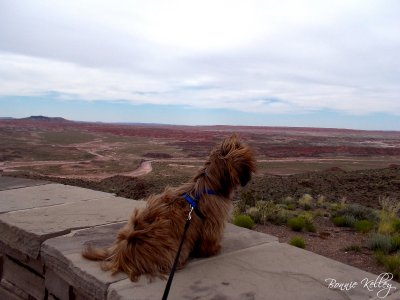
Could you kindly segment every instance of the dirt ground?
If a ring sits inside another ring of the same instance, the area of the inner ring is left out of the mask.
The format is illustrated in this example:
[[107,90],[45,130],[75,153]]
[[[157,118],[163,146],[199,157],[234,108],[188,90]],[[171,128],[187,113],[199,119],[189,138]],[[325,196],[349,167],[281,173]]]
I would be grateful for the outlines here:
[[[372,254],[372,251],[365,247],[366,234],[359,233],[349,228],[343,228],[335,227],[328,218],[320,217],[314,218],[314,223],[317,229],[317,233],[307,232],[297,232],[291,231],[288,227],[281,225],[275,225],[270,223],[266,225],[257,225],[253,230],[273,235],[279,238],[280,242],[288,243],[293,236],[302,236],[306,245],[305,249],[318,254],[341,262],[375,274],[379,274],[385,271],[384,267],[378,264]],[[358,246],[361,248],[356,251],[345,249],[350,246]]]

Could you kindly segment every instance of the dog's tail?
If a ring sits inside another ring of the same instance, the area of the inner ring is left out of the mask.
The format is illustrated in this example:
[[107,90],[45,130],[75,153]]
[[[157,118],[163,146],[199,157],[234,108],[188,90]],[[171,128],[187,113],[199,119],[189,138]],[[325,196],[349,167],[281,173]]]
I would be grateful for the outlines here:
[[[124,227],[119,230],[116,240],[112,246],[107,248],[103,248],[88,247],[83,250],[82,254],[86,259],[101,261],[101,268],[106,271],[110,271],[115,274],[121,271],[125,272],[132,281],[137,281],[140,274],[147,274],[150,278],[159,277],[163,278],[163,274],[168,273],[172,266],[175,255],[175,251],[170,250],[177,248],[175,241],[177,239],[171,239],[171,233],[168,219],[162,220],[155,222],[149,223],[144,227],[139,225],[143,223],[138,216],[135,210],[130,220]],[[162,253],[162,255],[156,255],[156,252]]]
[[107,259],[111,254],[110,248],[96,248],[91,246],[87,246],[82,252],[82,256],[87,259],[97,261],[102,261]]

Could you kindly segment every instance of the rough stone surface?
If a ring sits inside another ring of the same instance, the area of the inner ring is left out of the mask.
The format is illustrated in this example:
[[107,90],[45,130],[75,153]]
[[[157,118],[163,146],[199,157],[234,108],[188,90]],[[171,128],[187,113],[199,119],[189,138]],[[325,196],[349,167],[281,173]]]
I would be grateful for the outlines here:
[[0,254],[0,280],[2,277],[3,269],[3,265],[4,255],[1,251]]
[[34,186],[23,188],[0,191],[0,213],[9,212],[19,210],[24,210],[32,208],[45,207],[68,203],[72,203],[94,199],[109,198],[113,196],[111,194],[82,188],[58,184],[46,184],[44,185]]
[[6,254],[16,260],[20,263],[33,270],[37,273],[43,275],[44,273],[44,263],[39,259],[34,259],[25,254],[21,253],[19,250],[8,247],[7,245],[1,242],[0,243],[0,253]]
[[278,242],[278,238],[274,236],[254,231],[236,226],[232,224],[227,224],[222,241],[222,245],[221,254],[223,254],[255,246],[260,244],[274,242]]
[[58,237],[47,240],[42,246],[41,255],[46,265],[52,269],[65,279],[71,285],[77,290],[77,293],[85,296],[90,299],[106,299],[107,291],[109,284],[127,277],[123,273],[113,276],[108,272],[102,271],[98,262],[88,261],[81,256],[81,252],[85,245],[89,244],[97,246],[106,246],[112,243],[118,230],[125,223],[114,224],[76,231],[67,236]]
[[[398,291],[392,294],[387,297],[384,298],[383,299],[388,300],[399,300],[400,298],[400,291]],[[383,300],[381,299],[383,298],[378,297],[376,297],[372,300]]]
[[[119,274],[116,276],[112,276],[108,273],[101,270],[97,262],[88,261],[82,258],[80,254],[85,245],[92,245],[101,247],[110,245],[114,240],[118,229],[122,227],[124,223],[120,223],[81,230],[75,232],[68,236],[64,236],[50,239],[43,244],[41,254],[47,266],[63,273],[65,277],[70,279],[70,283],[75,286],[80,290],[86,291],[92,297],[102,297],[106,295],[108,286],[112,283],[126,278],[126,274]],[[222,253],[226,253],[268,242],[275,242],[277,238],[237,227],[228,223],[222,243]],[[235,245],[234,241],[239,237],[242,242]],[[83,282],[79,279],[85,278]]]
[[0,283],[0,299],[15,300],[29,300],[29,295],[20,289],[16,287],[11,283],[4,279],[2,279]]
[[62,300],[69,300],[70,288],[69,284],[64,280],[55,272],[51,269],[49,267],[46,271],[45,278],[45,286],[49,293],[55,296],[56,296],[57,299]]
[[34,186],[41,185],[49,183],[50,182],[38,180],[34,180],[22,178],[18,178],[5,176],[0,176],[0,191],[4,190],[21,188],[30,186]]
[[[377,276],[338,262],[286,244],[274,243],[267,243],[219,256],[190,264],[184,269],[176,274],[170,293],[170,299],[225,299],[229,300],[258,299],[322,299],[368,299],[376,297],[376,291],[370,292],[360,287],[344,292],[328,288],[325,279],[334,278],[340,282],[360,281],[364,278],[375,279]],[[131,299],[140,300],[160,299],[166,283],[160,279],[149,284],[144,277],[136,283],[132,283],[128,279],[112,284],[109,289],[108,299]]]
[[60,205],[7,213],[0,215],[0,241],[12,247],[33,258],[37,258],[39,253],[41,243],[49,238],[69,233],[71,230],[122,221],[127,219],[134,207],[142,206],[144,202],[140,201],[135,201],[118,197],[110,197],[97,200],[82,201],[74,203],[68,203]]
[[2,278],[10,282],[23,291],[37,299],[44,299],[45,291],[44,278],[37,275],[25,268],[19,265],[15,262],[11,260],[7,257],[4,258],[3,273]]

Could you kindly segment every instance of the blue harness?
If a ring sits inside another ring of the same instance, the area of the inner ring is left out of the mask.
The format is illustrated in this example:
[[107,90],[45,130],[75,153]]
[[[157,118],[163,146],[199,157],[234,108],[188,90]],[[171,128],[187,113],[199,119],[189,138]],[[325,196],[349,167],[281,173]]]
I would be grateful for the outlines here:
[[198,202],[200,199],[201,195],[203,194],[212,195],[217,195],[216,192],[210,189],[207,189],[201,194],[197,194],[196,193],[195,198],[191,197],[188,193],[184,193],[183,195],[184,199],[188,202],[191,207],[195,212],[200,219],[204,219],[204,216],[198,208]]

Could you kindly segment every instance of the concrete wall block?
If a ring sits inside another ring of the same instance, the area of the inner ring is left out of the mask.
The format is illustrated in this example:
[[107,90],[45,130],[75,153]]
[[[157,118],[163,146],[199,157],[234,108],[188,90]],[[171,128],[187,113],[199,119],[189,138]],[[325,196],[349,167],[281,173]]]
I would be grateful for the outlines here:
[[6,256],[4,257],[3,272],[3,277],[6,281],[10,282],[18,288],[22,290],[36,299],[45,299],[45,285],[44,278],[34,273],[30,270],[20,265]]
[[24,300],[24,298],[22,298],[12,293],[0,285],[0,299],[9,300]]
[[0,253],[0,279],[2,278],[3,268],[3,261],[4,257],[3,253]]
[[40,259],[36,259],[32,258],[16,249],[12,248],[5,244],[1,242],[0,243],[0,253],[3,253],[3,255],[7,255],[23,264],[37,273],[43,275],[44,273],[44,264]]
[[71,288],[69,284],[63,279],[59,276],[52,269],[48,269],[46,270],[45,279],[45,285],[48,291],[58,299],[61,300],[69,300],[70,296],[70,290]]
[[0,296],[4,295],[4,297],[0,297],[0,299],[7,299],[30,300],[29,298],[30,296],[22,290],[10,282],[4,279],[2,279],[0,283]]

